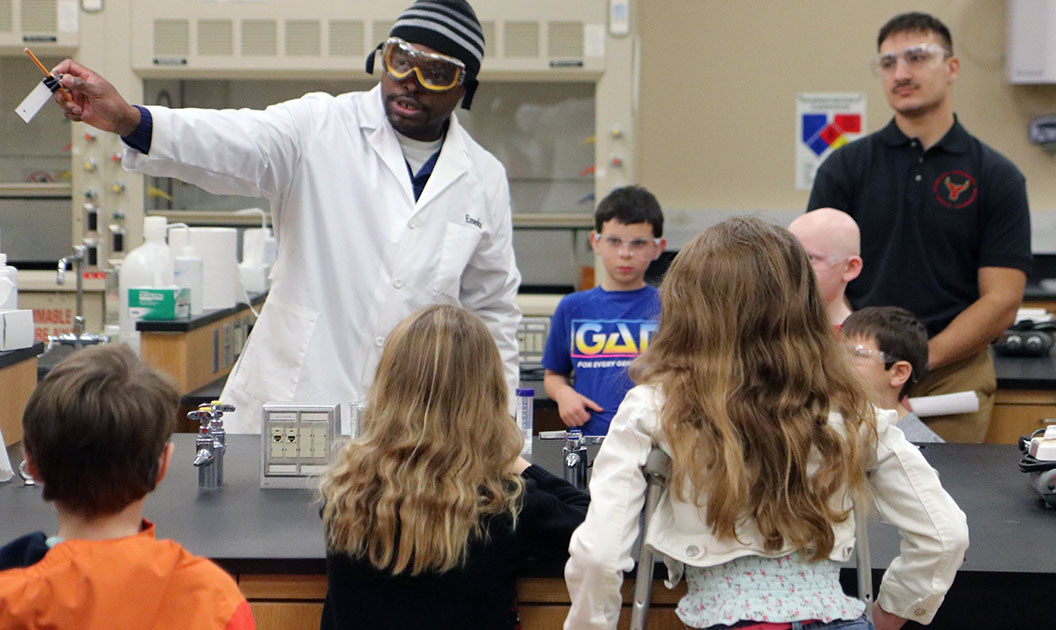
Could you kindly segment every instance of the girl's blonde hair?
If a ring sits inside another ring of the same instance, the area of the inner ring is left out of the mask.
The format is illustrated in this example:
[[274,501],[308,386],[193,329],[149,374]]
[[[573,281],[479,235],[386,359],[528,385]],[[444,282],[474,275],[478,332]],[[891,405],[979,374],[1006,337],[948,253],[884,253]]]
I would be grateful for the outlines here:
[[[665,399],[660,422],[673,454],[673,490],[679,498],[705,508],[707,525],[720,537],[736,538],[738,526],[753,518],[770,553],[790,546],[812,560],[827,557],[833,548],[832,524],[847,519],[846,492],[862,497],[868,445],[875,439],[874,415],[845,352],[826,317],[811,265],[797,240],[788,231],[755,218],[734,218],[707,229],[678,253],[661,286],[662,315],[646,352],[631,365],[635,382],[659,385]],[[842,413],[846,430],[834,429],[826,420],[830,409]]]
[[522,435],[508,414],[507,388],[498,350],[485,325],[476,317],[456,307],[436,305],[418,310],[395,328],[385,345],[368,399],[362,436],[344,446],[322,481],[323,513],[328,549],[368,560],[372,566],[395,573],[444,572],[464,562],[470,538],[485,536],[485,516],[508,513],[515,523],[523,482],[510,469],[521,451]]

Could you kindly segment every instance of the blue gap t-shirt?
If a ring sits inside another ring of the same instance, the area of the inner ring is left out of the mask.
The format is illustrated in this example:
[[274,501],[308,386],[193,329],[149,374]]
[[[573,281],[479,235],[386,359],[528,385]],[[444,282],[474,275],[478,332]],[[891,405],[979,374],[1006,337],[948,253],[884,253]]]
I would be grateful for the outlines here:
[[594,401],[603,408],[602,412],[591,411],[591,418],[582,428],[584,435],[606,435],[612,418],[627,392],[633,385],[627,373],[628,365],[647,347],[649,336],[656,330],[660,307],[658,291],[654,287],[646,286],[638,290],[610,292],[599,287],[571,294],[562,299],[552,317],[550,331],[541,364],[552,372],[574,376],[573,385],[575,391]]

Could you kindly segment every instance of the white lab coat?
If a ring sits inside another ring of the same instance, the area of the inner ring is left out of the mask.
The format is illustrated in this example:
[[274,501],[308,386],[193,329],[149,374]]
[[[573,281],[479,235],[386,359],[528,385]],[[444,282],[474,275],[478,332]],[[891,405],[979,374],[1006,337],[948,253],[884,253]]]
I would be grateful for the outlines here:
[[414,200],[408,170],[394,130],[385,118],[379,85],[369,92],[337,95],[314,93],[258,111],[149,108],[153,118],[153,138],[148,156],[129,148],[123,159],[124,167],[152,175],[175,177],[216,193],[266,197],[270,201],[278,244],[270,292],[249,340],[224,389],[222,399],[238,408],[224,418],[228,433],[260,432],[262,403],[334,404],[364,398],[386,338],[395,325],[419,307],[436,303],[459,305],[483,318],[497,343],[512,392],[518,381],[516,329],[521,315],[513,301],[520,282],[512,248],[512,225],[507,178],[502,164],[477,144],[452,116],[440,157],[418,202]]

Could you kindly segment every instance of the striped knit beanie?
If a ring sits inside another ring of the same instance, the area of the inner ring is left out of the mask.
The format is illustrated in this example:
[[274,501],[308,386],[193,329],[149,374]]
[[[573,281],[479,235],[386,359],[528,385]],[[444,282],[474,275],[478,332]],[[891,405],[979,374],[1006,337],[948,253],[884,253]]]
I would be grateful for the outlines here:
[[[466,65],[466,77],[464,83],[465,93],[461,107],[469,110],[477,84],[477,80],[484,53],[484,35],[479,21],[472,7],[464,0],[418,0],[398,17],[390,32],[389,37],[398,37],[408,42],[427,46],[438,52],[458,59]],[[373,51],[367,59],[366,69],[369,74],[373,72],[375,55]]]

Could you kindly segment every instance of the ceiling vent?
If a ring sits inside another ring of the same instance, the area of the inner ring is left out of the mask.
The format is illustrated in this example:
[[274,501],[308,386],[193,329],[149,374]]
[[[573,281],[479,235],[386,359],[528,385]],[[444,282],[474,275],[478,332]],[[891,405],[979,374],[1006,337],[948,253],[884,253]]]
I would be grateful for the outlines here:
[[155,20],[154,25],[154,57],[178,56],[185,57],[189,54],[189,22],[185,20]]
[[285,24],[285,51],[288,56],[302,56],[319,57],[321,53],[321,26],[319,20],[287,20]]
[[198,54],[202,56],[233,56],[233,25],[231,20],[199,20],[197,24],[197,46]]
[[485,41],[485,46],[484,57],[496,57],[496,25],[494,21],[482,21],[481,25]]
[[549,22],[547,30],[548,40],[547,50],[550,58],[582,59],[584,55],[584,25],[580,22]]
[[0,32],[8,33],[13,32],[13,11],[12,0],[0,0]]
[[504,56],[514,58],[535,58],[539,57],[540,48],[539,43],[539,23],[532,21],[509,21],[504,23]]
[[330,20],[329,25],[329,33],[328,54],[332,57],[345,57],[352,56],[357,57],[365,54],[364,32],[365,28],[364,22],[359,20]]
[[371,32],[372,36],[369,45],[372,47],[385,41],[395,22],[391,20],[376,20],[372,22],[372,28]]
[[244,20],[240,22],[241,32],[241,55],[246,56],[274,56],[278,55],[277,38],[277,23],[273,20]]
[[42,33],[57,33],[57,0],[38,0],[28,1],[24,0],[21,5],[21,28],[23,33],[31,34]]

